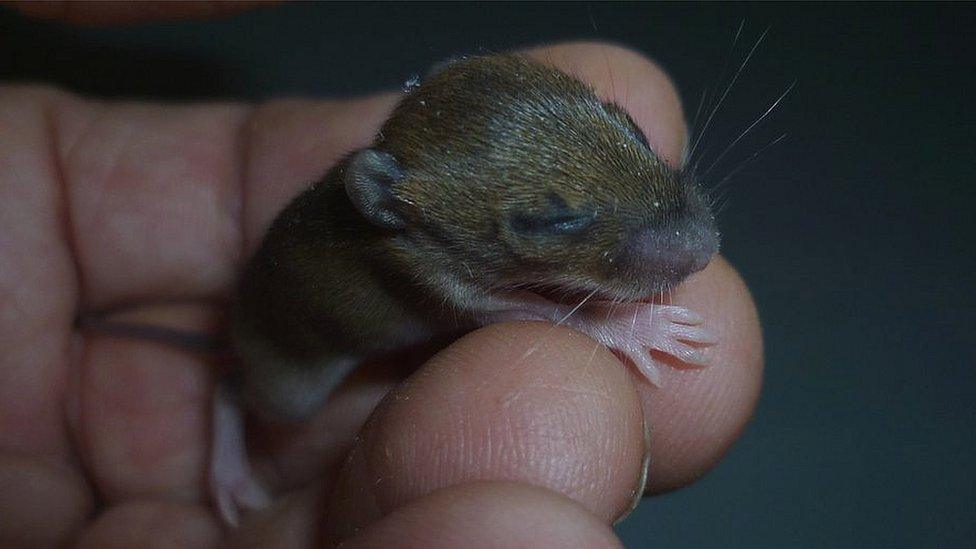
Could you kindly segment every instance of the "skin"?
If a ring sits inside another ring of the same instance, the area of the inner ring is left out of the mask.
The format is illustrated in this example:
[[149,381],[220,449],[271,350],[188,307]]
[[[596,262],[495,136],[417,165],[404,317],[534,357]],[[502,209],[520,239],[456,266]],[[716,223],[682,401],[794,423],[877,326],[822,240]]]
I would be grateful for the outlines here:
[[[78,312],[117,310],[120,318],[191,330],[216,328],[239,266],[283,204],[348,150],[366,145],[394,103],[392,94],[347,101],[278,101],[263,105],[221,104],[182,106],[95,102],[40,86],[1,86],[0,129],[0,164],[0,349],[0,546],[53,546],[77,539],[81,546],[206,547],[226,541],[245,546],[305,547],[341,539],[361,527],[351,546],[387,539],[438,540],[488,546],[501,530],[517,544],[545,545],[544,531],[526,526],[549,522],[557,532],[575,531],[592,546],[614,545],[608,525],[629,511],[642,478],[644,457],[651,457],[648,492],[659,493],[689,484],[713,467],[743,429],[758,397],[762,365],[761,338],[754,306],[738,274],[721,257],[680,287],[673,301],[704,314],[722,342],[711,350],[712,366],[704,370],[664,370],[664,388],[655,390],[580,333],[536,323],[494,325],[468,335],[434,356],[399,356],[372,363],[352,377],[313,422],[296,431],[258,431],[256,439],[264,467],[285,494],[270,510],[251,516],[229,540],[206,504],[205,465],[213,365],[201,357],[149,343],[77,334],[71,325]],[[585,79],[627,108],[662,157],[679,160],[687,137],[674,87],[655,65],[633,52],[599,44],[569,44],[533,50],[533,54]],[[643,435],[648,424],[654,432],[648,445]],[[471,525],[462,532],[449,528],[454,523]]]

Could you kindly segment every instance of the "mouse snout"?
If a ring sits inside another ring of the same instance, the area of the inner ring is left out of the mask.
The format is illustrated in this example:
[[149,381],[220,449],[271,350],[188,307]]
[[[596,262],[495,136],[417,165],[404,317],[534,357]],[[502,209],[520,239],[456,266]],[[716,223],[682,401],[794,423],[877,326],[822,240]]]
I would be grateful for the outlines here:
[[623,263],[638,276],[675,284],[694,272],[704,269],[718,249],[719,241],[715,228],[685,224],[659,227],[645,227],[634,232],[628,240],[623,251]]

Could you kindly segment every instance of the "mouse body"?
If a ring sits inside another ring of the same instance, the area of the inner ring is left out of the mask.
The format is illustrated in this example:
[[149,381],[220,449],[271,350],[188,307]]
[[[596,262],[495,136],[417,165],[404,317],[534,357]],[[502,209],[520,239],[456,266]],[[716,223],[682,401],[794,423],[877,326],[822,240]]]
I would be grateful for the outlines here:
[[[281,211],[242,273],[233,310],[231,341],[241,365],[241,403],[252,412],[269,419],[304,420],[319,410],[338,382],[365,357],[437,336],[503,321],[536,320],[557,323],[582,331],[629,360],[651,383],[659,383],[659,370],[651,349],[693,365],[705,365],[701,348],[715,342],[699,315],[678,307],[649,302],[705,266],[718,249],[718,233],[705,197],[689,175],[670,167],[653,152],[642,132],[623,108],[602,100],[577,78],[514,54],[460,58],[441,67],[406,93],[370,147],[353,152]],[[266,500],[247,467],[239,418],[230,399],[218,399],[211,483],[222,516],[236,522],[237,507],[256,507]]]

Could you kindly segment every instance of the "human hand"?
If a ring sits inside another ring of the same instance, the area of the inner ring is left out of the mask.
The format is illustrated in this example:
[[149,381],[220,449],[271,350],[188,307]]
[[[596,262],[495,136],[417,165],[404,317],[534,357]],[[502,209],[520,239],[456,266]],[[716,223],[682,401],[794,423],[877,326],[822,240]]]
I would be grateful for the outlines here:
[[[358,543],[427,546],[469,544],[593,546],[614,544],[609,524],[630,509],[649,454],[649,492],[660,492],[688,484],[713,466],[742,429],[758,395],[761,359],[758,324],[749,295],[734,271],[720,258],[681,287],[673,300],[703,313],[722,342],[710,350],[712,367],[700,371],[665,371],[663,390],[649,387],[600,346],[575,332],[530,324],[495,325],[465,337],[429,361],[404,383],[401,361],[372,364],[350,378],[315,420],[297,432],[259,436],[265,467],[284,494],[269,511],[253,515],[227,540],[206,503],[205,475],[212,376],[208,359],[154,344],[76,333],[72,321],[81,312],[116,310],[131,320],[195,330],[211,327],[240,265],[278,209],[346,152],[368,143],[397,98],[390,94],[349,101],[280,101],[256,107],[238,104],[170,106],[92,102],[46,88],[15,86],[0,91],[0,348],[0,544],[53,545],[79,538],[82,546],[205,546],[224,540],[239,545],[305,546],[320,536],[332,542],[360,530]],[[680,158],[686,132],[674,88],[657,68],[632,52],[606,46],[578,44],[535,50],[534,55],[582,77],[629,109],[663,158]],[[654,428],[645,444],[644,421]]]

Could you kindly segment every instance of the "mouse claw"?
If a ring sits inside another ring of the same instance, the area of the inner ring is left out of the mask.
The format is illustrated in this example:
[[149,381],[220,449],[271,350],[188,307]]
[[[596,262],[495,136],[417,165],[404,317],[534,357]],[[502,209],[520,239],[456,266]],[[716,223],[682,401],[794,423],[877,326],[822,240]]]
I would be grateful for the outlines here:
[[654,308],[652,314],[657,315],[674,323],[695,326],[704,323],[704,317],[698,313],[684,307],[669,305],[649,305]]
[[[717,337],[712,331],[700,326],[694,326],[672,322],[661,324],[660,329],[662,334],[668,336],[671,340],[692,343],[707,346],[715,345],[718,341]],[[658,349],[663,351],[665,349]]]
[[618,350],[618,352],[632,362],[640,373],[650,383],[656,387],[662,387],[662,378],[660,369],[657,362],[650,356],[646,349],[639,348],[637,349]]
[[704,367],[710,364],[702,348],[715,345],[719,339],[709,330],[700,325],[705,320],[700,315],[682,307],[670,306],[644,306],[638,314],[638,322],[647,328],[639,331],[636,336],[645,347],[672,356],[688,366]]

